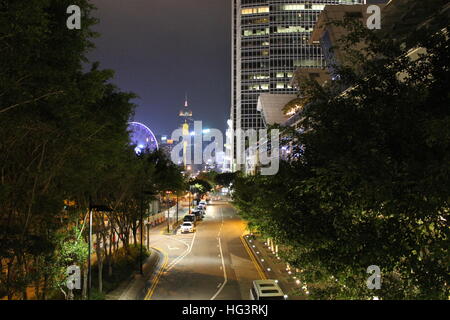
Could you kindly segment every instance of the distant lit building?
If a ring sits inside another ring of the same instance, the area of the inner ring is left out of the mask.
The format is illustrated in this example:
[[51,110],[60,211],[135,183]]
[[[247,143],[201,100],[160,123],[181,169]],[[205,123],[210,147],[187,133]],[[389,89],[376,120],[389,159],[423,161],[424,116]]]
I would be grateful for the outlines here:
[[[232,83],[231,110],[230,114],[231,124],[231,132],[235,133],[239,130],[255,129],[264,128],[263,118],[257,108],[259,95],[264,93],[277,94],[295,94],[296,90],[292,85],[291,80],[297,68],[325,68],[325,63],[321,48],[318,44],[312,44],[308,42],[318,16],[327,4],[363,4],[366,0],[315,0],[311,1],[299,0],[233,0],[232,5]],[[230,149],[231,167],[232,172],[239,169],[237,158],[241,158],[245,147],[234,137],[231,141]]]
[[227,125],[225,141],[225,153],[223,159],[222,173],[223,172],[231,172],[233,168],[233,151],[232,151],[234,135],[233,130],[231,118],[227,120]]
[[[188,100],[186,95],[184,107],[179,113],[179,118],[180,116],[183,122],[182,127],[182,132],[185,137],[190,135],[189,126],[189,124],[192,119],[193,114],[191,110],[189,108]],[[187,168],[188,162],[187,158],[188,156],[188,152],[191,152],[190,148],[190,143],[187,141],[183,141],[183,164],[185,168]]]
[[171,156],[171,153],[175,145],[173,140],[170,139],[166,136],[164,135],[160,137],[159,142],[159,148],[170,160]]

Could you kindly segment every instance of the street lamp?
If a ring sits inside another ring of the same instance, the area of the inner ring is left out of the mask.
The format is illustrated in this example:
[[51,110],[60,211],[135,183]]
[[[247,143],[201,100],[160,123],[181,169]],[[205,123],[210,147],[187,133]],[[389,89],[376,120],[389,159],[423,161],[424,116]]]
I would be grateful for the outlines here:
[[88,249],[88,285],[87,289],[88,293],[88,300],[90,299],[91,287],[91,280],[92,276],[91,271],[91,253],[92,231],[92,219],[93,211],[102,212],[110,212],[114,211],[109,207],[104,205],[93,205],[90,199],[89,204],[89,228]]
[[171,232],[170,231],[170,200],[169,195],[173,193],[170,191],[166,191],[167,197],[167,214],[168,212],[167,221],[167,233]]
[[[155,195],[156,193],[149,191],[144,191],[142,186],[141,190],[140,213],[140,227],[141,225],[140,232],[140,274],[143,275],[143,234],[144,230],[143,217],[143,201],[144,195]],[[149,231],[147,235],[147,240],[148,246],[149,248]]]
[[178,218],[179,210],[179,195],[177,190],[176,195],[176,222],[174,223],[178,224],[179,216]]
[[189,214],[191,214],[191,203],[192,203],[191,199],[192,189],[192,185],[189,185]]

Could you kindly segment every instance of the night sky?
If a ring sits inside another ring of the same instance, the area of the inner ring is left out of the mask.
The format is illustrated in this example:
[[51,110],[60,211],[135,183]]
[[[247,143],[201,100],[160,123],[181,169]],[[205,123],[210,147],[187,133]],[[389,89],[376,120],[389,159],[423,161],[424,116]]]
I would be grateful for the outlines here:
[[231,42],[230,38],[231,0],[92,0],[98,9],[94,14],[101,22],[93,29],[100,33],[101,37],[94,40],[97,48],[87,56],[92,61],[99,61],[101,67],[116,70],[115,77],[112,82],[125,91],[132,91],[141,97],[134,101],[138,106],[134,120],[142,122],[150,127],[156,135],[169,134],[182,123],[177,115],[184,102],[185,92],[187,92],[194,120],[203,120],[203,126],[224,130],[229,116],[230,104],[230,70]]

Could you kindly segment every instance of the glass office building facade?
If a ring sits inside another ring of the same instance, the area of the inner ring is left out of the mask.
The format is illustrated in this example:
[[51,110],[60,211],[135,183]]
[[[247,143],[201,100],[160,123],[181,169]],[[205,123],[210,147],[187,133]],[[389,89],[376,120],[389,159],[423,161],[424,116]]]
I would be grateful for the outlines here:
[[[257,108],[258,97],[261,93],[288,94],[296,93],[296,89],[291,87],[290,83],[295,70],[299,67],[325,67],[325,62],[320,46],[308,44],[309,38],[319,15],[326,5],[347,4],[364,4],[365,0],[318,0],[314,1],[296,0],[232,0],[232,92],[230,120],[233,133],[238,129],[255,129],[264,128],[263,120]],[[236,159],[236,139],[233,139],[229,153],[230,159]]]

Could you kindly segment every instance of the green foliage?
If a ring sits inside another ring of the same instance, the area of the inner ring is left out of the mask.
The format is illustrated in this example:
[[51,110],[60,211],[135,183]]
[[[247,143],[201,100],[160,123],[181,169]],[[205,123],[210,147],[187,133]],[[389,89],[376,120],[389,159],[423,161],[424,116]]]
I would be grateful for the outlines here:
[[212,190],[213,187],[212,186],[208,181],[197,178],[190,181],[189,180],[189,184],[191,187],[192,192],[197,193],[201,196]]
[[219,185],[228,187],[230,184],[234,183],[237,177],[240,173],[238,172],[225,172],[227,173],[222,173],[217,175],[215,178],[215,183]]
[[[114,290],[124,281],[128,280],[134,273],[138,271],[140,252],[140,245],[129,245],[129,248],[119,248],[114,254],[112,258],[112,267],[114,271],[111,277],[109,276],[107,270],[103,268],[103,281],[104,295]],[[93,275],[93,286],[98,287],[98,269],[96,264],[92,267]],[[143,248],[143,262],[150,256],[150,254],[145,246]],[[101,300],[102,295],[98,298]]]
[[198,179],[206,181],[212,186],[215,186],[216,184],[216,178],[219,174],[218,172],[214,171],[209,171],[205,172],[200,172],[197,177]]
[[[414,44],[426,49],[428,53],[413,61],[406,56],[407,49],[365,30],[350,36],[348,41],[359,41],[363,35],[372,59],[354,60],[354,68],[336,66],[340,79],[325,86],[309,86],[310,103],[303,109],[302,132],[290,138],[301,147],[296,161],[282,162],[278,175],[241,177],[236,180],[234,198],[242,216],[250,221],[261,232],[286,247],[284,258],[303,271],[297,275],[308,286],[312,299],[369,299],[375,295],[383,299],[448,299],[450,278],[448,243],[450,230],[449,225],[450,146],[449,71],[448,57],[449,39],[443,34],[418,33],[410,36],[416,38]],[[369,265],[378,265],[382,272],[382,289],[374,291],[367,289],[366,282],[369,275],[365,271]],[[343,93],[341,89],[351,87]]]
[[[87,68],[86,52],[93,47],[91,40],[96,34],[91,30],[96,21],[92,16],[93,5],[88,0],[32,0],[0,2],[0,155],[0,263],[8,268],[0,273],[0,293],[12,298],[27,298],[26,286],[37,288],[38,298],[48,298],[51,288],[61,287],[64,283],[66,267],[74,262],[83,267],[86,257],[87,229],[85,225],[89,203],[107,205],[115,210],[111,213],[95,213],[93,222],[94,232],[101,239],[113,232],[124,240],[124,247],[128,246],[130,231],[135,235],[139,225],[140,213],[158,193],[168,190],[184,190],[184,180],[178,167],[159,154],[144,155],[137,158],[129,144],[128,122],[133,116],[135,106],[131,101],[136,97],[133,93],[123,92],[112,84],[113,71],[100,69],[98,62]],[[67,7],[73,4],[79,5],[83,13],[82,30],[68,30],[66,26]],[[64,209],[64,200],[72,200],[76,206]],[[75,237],[73,232],[79,232],[80,226],[84,226],[83,232]],[[107,259],[107,252],[100,253]],[[105,217],[111,223],[106,226]]]

